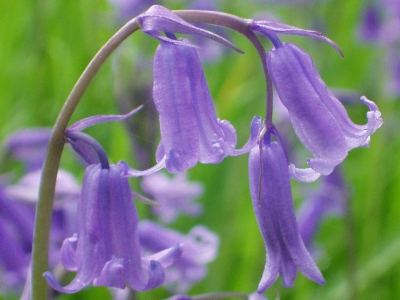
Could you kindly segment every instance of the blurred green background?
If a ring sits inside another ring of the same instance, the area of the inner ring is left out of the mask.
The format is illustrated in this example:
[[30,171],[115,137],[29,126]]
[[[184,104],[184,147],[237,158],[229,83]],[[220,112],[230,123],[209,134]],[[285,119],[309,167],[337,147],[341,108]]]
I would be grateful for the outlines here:
[[[370,147],[352,150],[343,164],[344,175],[349,188],[349,212],[347,216],[327,219],[323,222],[315,241],[322,250],[322,256],[317,262],[326,280],[325,286],[319,286],[299,274],[293,289],[283,289],[279,279],[265,294],[272,299],[400,299],[400,176],[399,101],[385,92],[384,84],[388,74],[385,69],[383,48],[361,42],[356,33],[364,1],[351,0],[313,1],[299,5],[284,5],[252,1],[220,0],[222,10],[246,18],[251,18],[255,15],[273,16],[291,25],[320,30],[336,42],[344,52],[345,58],[341,58],[329,45],[302,37],[281,37],[285,41],[294,41],[311,54],[322,77],[329,87],[351,89],[376,102],[382,112],[384,124],[373,136]],[[111,5],[106,0],[44,1],[22,0],[18,1],[0,1],[0,125],[1,138],[20,128],[43,126],[52,126],[63,104],[74,84],[92,57],[120,26]],[[216,261],[210,264],[208,276],[190,291],[190,295],[218,291],[233,291],[250,293],[256,290],[265,262],[265,251],[252,208],[247,179],[247,156],[225,159],[221,165],[199,165],[189,172],[190,178],[205,183],[205,192],[200,201],[205,207],[204,214],[196,218],[183,216],[171,226],[185,232],[197,224],[203,224],[221,236],[220,254]],[[265,87],[260,63],[255,51],[243,37],[233,32],[230,39],[245,51],[245,56],[228,50],[224,59],[204,66],[208,82],[220,118],[230,120],[237,130],[240,144],[247,139],[250,121],[254,115],[263,115],[265,108]],[[114,55],[102,68],[90,86],[73,117],[73,121],[92,115],[117,113],[115,91],[116,73],[122,73]],[[125,129],[118,124],[100,126],[91,131],[107,151],[114,163],[121,159],[134,162]],[[136,58],[134,49],[142,47],[154,50],[157,43],[139,32],[123,44],[132,63],[132,69],[127,71],[124,80],[134,82],[139,76],[133,67]],[[111,299],[106,288],[91,288],[74,295],[62,295],[58,299]],[[354,122],[364,125],[367,108],[357,102],[347,108]],[[170,295],[160,287],[154,291],[137,294],[137,299],[162,299]],[[313,188],[292,181],[296,208],[304,200],[303,190]],[[63,159],[62,166],[82,178],[83,171],[67,154]],[[168,8],[184,8],[183,1],[169,1]],[[147,211],[145,204],[137,203],[144,218]],[[137,187],[139,182],[132,180],[132,185]]]

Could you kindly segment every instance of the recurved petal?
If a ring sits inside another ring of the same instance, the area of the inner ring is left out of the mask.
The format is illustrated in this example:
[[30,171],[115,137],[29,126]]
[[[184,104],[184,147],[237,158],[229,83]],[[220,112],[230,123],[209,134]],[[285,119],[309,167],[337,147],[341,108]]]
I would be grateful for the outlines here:
[[127,163],[123,161],[119,161],[118,164],[121,167],[122,171],[122,176],[127,177],[134,177],[145,176],[150,175],[157,172],[165,167],[165,155],[156,165],[146,170],[137,170],[130,167]]
[[159,262],[151,260],[150,263],[148,270],[148,280],[145,286],[141,289],[138,290],[142,290],[141,291],[153,289],[158,287],[164,283],[165,277],[164,270]]
[[182,252],[182,244],[175,244],[174,246],[161,251],[144,258],[141,259],[144,264],[145,269],[149,269],[151,260],[152,261],[156,261],[160,263],[160,264],[164,269],[169,267],[178,261],[181,256]]
[[78,276],[68,285],[64,287],[60,285],[58,281],[55,277],[51,272],[46,272],[42,275],[47,281],[52,288],[62,293],[66,293],[70,294],[75,293],[81,290],[90,284],[93,279],[92,277],[83,276],[79,276],[79,280],[77,280]]
[[370,137],[383,123],[380,112],[376,104],[364,96],[359,100],[370,108],[366,115],[368,120],[367,125],[357,125],[352,123],[350,119],[344,119],[343,125],[341,122],[342,128],[345,134],[346,139],[348,144],[349,150],[361,146],[368,146],[370,141]]
[[65,269],[69,271],[77,271],[76,252],[76,248],[78,239],[77,234],[74,234],[73,236],[64,240],[62,244],[60,252],[60,256],[61,262]]
[[124,259],[112,256],[111,260],[106,263],[103,268],[100,274],[93,282],[93,286],[99,286],[116,287],[122,289],[124,289],[126,285],[124,273]]
[[308,183],[316,181],[316,180],[322,175],[311,168],[299,169],[301,168],[296,168],[294,164],[290,164],[289,167],[289,172],[291,177],[298,181],[302,182],[306,182]]
[[232,156],[236,156],[241,155],[247,153],[253,148],[255,147],[261,130],[262,125],[262,121],[261,117],[257,116],[253,118],[253,119],[250,126],[250,136],[248,140],[245,144],[241,149],[233,149],[232,153],[230,155]]

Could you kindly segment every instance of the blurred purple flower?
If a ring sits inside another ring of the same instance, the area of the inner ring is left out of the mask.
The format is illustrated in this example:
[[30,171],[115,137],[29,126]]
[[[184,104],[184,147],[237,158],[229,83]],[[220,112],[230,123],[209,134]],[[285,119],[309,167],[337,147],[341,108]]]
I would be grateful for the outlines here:
[[195,226],[186,236],[170,229],[166,229],[150,221],[143,221],[139,223],[138,234],[141,245],[145,251],[152,253],[159,251],[178,243],[182,244],[182,254],[179,260],[170,268],[166,272],[166,278],[165,285],[167,289],[177,293],[182,293],[188,290],[191,286],[204,278],[206,274],[207,270],[205,265],[214,260],[217,256],[219,244],[219,238],[209,230],[202,226]]
[[[386,84],[386,89],[390,94],[395,95],[400,95],[400,46],[396,48],[394,48],[388,49],[386,60],[387,67],[389,71],[390,77],[389,75]],[[398,25],[400,26],[400,21]],[[399,44],[400,42],[400,37],[399,39]]]
[[[26,203],[36,204],[38,196],[41,176],[41,170],[28,173],[21,178],[15,185],[9,185],[5,187],[5,192],[8,197],[12,198],[17,199],[22,202],[28,202]],[[55,207],[62,206],[62,203],[68,201],[78,199],[80,191],[80,187],[75,178],[72,174],[64,170],[60,169],[58,172],[57,177],[55,192]]]
[[343,215],[346,209],[347,201],[347,190],[345,186],[341,175],[340,168],[337,167],[333,172],[322,179],[322,183],[318,191],[306,200],[299,210],[297,216],[299,231],[303,241],[309,251],[313,251],[312,247],[313,239],[321,221],[328,215]]
[[21,289],[23,284],[26,279],[30,258],[32,239],[34,215],[34,211],[30,210],[26,205],[8,199],[4,193],[2,186],[0,189],[0,287],[1,291],[7,293]]
[[161,205],[161,207],[152,207],[153,210],[163,222],[168,223],[173,222],[180,213],[191,215],[197,215],[201,213],[202,209],[201,205],[192,202],[197,198],[200,197],[203,192],[203,187],[200,182],[188,182],[186,173],[182,172],[177,174],[172,178],[162,173],[157,173],[143,177],[141,184],[142,189]]
[[369,144],[370,137],[382,124],[381,114],[376,105],[364,97],[360,100],[371,109],[367,114],[368,121],[367,125],[356,125],[350,119],[345,109],[338,99],[334,97],[320,77],[313,64],[311,57],[304,51],[292,43],[284,43],[270,51],[267,58],[268,69],[280,99],[289,112],[292,124],[297,135],[302,143],[315,157],[306,161],[311,168],[303,170],[297,169],[292,165],[290,169],[293,177],[301,181],[314,181],[320,174],[327,175],[332,172],[335,166],[341,163],[351,149]]
[[141,257],[140,245],[137,233],[138,217],[127,178],[122,176],[124,169],[118,165],[112,165],[104,169],[102,164],[92,164],[86,170],[83,181],[82,190],[78,206],[78,233],[64,241],[61,250],[61,262],[68,271],[77,271],[77,275],[71,283],[63,288],[51,272],[46,272],[44,276],[53,288],[63,293],[75,293],[92,283],[96,286],[105,286],[123,289],[128,285],[135,290],[146,290],[156,288],[164,282],[164,269],[170,265],[180,256],[181,250],[179,245],[171,245],[171,248],[145,259]]
[[[23,284],[27,277],[32,248],[35,211],[38,194],[38,190],[40,179],[40,171],[34,171],[23,176],[16,184],[12,185],[3,184],[0,191],[0,276],[2,279],[1,289],[16,291],[21,289]],[[53,266],[58,262],[58,253],[63,239],[69,235],[75,228],[76,221],[74,208],[80,189],[75,180],[70,174],[64,171],[60,170],[58,174],[55,195],[55,203],[53,213],[50,241],[50,265]]]
[[361,38],[365,41],[377,42],[379,40],[381,33],[383,24],[381,15],[382,13],[382,6],[375,3],[369,3],[364,6],[361,17],[361,21],[359,27],[359,34]]
[[164,156],[166,160],[166,168],[171,174],[183,171],[196,165],[198,161],[202,163],[219,163],[227,156],[237,156],[248,152],[255,145],[260,127],[260,118],[254,118],[251,125],[251,136],[242,149],[236,150],[237,137],[235,129],[227,120],[217,120],[212,100],[198,56],[194,48],[165,43],[161,43],[156,52],[154,60],[154,77],[153,98],[159,113],[161,136],[162,141],[157,152],[157,160],[160,161]]
[[36,128],[32,129],[25,129],[17,131],[8,136],[4,142],[5,148],[15,159],[20,161],[25,164],[26,171],[30,172],[37,170],[41,168],[44,161],[45,156],[48,142],[50,138],[51,134],[51,129],[47,128]]
[[258,292],[262,293],[274,283],[279,275],[281,275],[284,287],[293,287],[293,282],[296,277],[297,269],[301,272],[308,278],[320,284],[324,284],[325,282],[323,277],[307,250],[300,236],[297,224],[292,200],[290,180],[285,153],[281,145],[277,142],[271,142],[272,135],[279,137],[274,127],[268,129],[262,138],[261,145],[252,149],[249,156],[249,173],[250,189],[253,205],[258,223],[266,246],[267,256],[267,260],[261,280],[258,287]]

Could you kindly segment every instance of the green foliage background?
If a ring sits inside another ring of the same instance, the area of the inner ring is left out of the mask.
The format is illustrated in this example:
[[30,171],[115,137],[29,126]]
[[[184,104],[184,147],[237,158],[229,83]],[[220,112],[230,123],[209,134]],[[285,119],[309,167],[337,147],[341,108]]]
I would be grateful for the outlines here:
[[[322,256],[318,263],[327,283],[321,287],[299,274],[293,289],[283,289],[279,279],[265,294],[272,299],[400,299],[400,203],[399,106],[399,102],[386,94],[384,87],[388,74],[385,69],[383,48],[361,43],[357,35],[357,28],[363,1],[351,0],[310,1],[310,4],[286,5],[248,1],[225,0],[221,2],[222,10],[249,19],[256,15],[275,15],[288,24],[309,29],[317,28],[338,43],[345,55],[344,60],[328,45],[305,38],[283,37],[285,41],[294,41],[311,54],[323,79],[330,87],[354,90],[376,102],[382,112],[384,124],[373,137],[370,148],[354,149],[342,165],[350,191],[349,213],[346,217],[330,218],[323,222],[317,237],[317,243],[322,251]],[[105,1],[84,0],[66,1],[57,0],[47,1],[20,0],[16,1],[0,1],[0,125],[1,138],[20,128],[43,126],[52,126],[70,90],[92,57],[120,26],[110,5]],[[265,251],[251,205],[247,177],[247,156],[227,159],[220,165],[200,165],[190,171],[190,178],[204,182],[206,189],[201,201],[205,208],[204,214],[197,218],[181,217],[172,227],[185,232],[197,224],[204,224],[221,236],[221,244],[219,258],[210,265],[208,276],[190,291],[192,295],[216,291],[233,291],[251,293],[256,289],[265,263]],[[263,115],[265,110],[265,90],[259,58],[246,40],[237,34],[232,34],[232,40],[247,53],[242,55],[228,51],[224,60],[205,66],[206,75],[220,117],[231,121],[237,129],[240,142],[244,142],[248,134],[250,121],[254,115]],[[114,55],[102,68],[86,93],[74,116],[73,121],[92,115],[117,113],[114,89],[119,66]],[[114,163],[121,159],[133,162],[126,129],[113,123],[91,131],[107,151]],[[58,299],[111,299],[106,288],[91,288],[74,295],[61,295]],[[121,47],[154,49],[156,42],[138,32]],[[359,123],[365,123],[366,106],[356,103],[348,108],[352,119]],[[136,295],[138,299],[162,299],[170,295],[160,287],[156,290]],[[61,166],[75,173],[79,179],[84,171],[74,163],[71,156],[65,155]],[[299,205],[304,198],[302,190],[310,188],[293,182],[295,205]],[[128,66],[124,79],[127,84],[138,79],[140,71]],[[168,8],[184,8],[183,2],[169,1]],[[140,58],[132,49],[127,56],[133,62]],[[142,216],[146,217],[147,209],[143,204],[137,203]],[[139,183],[132,180],[132,185],[137,187]]]

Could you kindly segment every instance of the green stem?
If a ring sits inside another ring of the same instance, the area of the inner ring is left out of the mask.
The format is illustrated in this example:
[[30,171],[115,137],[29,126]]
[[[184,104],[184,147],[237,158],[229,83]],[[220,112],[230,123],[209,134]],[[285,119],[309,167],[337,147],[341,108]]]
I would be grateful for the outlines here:
[[47,299],[47,283],[42,274],[48,270],[49,239],[54,195],[57,175],[64,144],[64,132],[69,122],[72,115],[85,91],[102,65],[111,54],[122,42],[139,28],[136,17],[123,26],[96,54],[83,73],[72,90],[61,111],[55,124],[49,144],[43,168],[36,211],[34,234],[32,256],[32,275],[31,295],[33,300],[43,300]]

